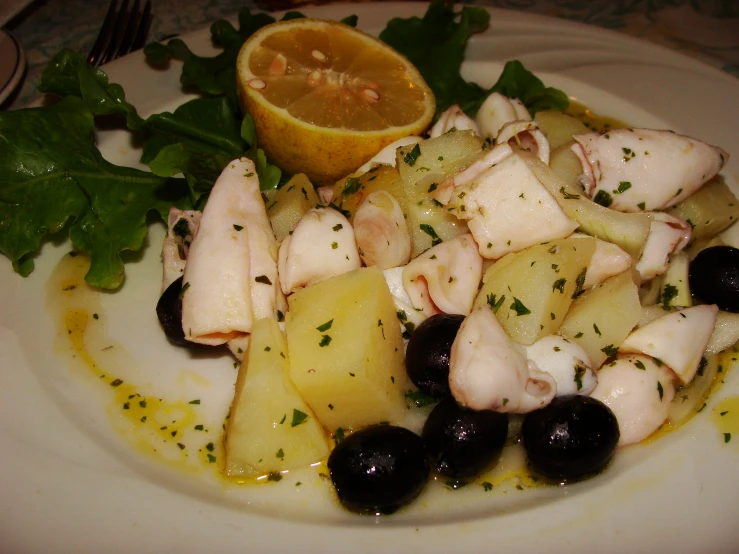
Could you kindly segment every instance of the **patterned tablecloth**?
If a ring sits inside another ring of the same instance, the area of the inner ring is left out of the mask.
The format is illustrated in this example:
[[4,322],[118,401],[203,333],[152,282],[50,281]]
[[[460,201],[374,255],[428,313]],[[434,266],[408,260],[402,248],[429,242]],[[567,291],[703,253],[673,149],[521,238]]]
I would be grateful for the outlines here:
[[[700,59],[739,77],[739,1],[735,0],[468,0],[467,3],[554,16],[609,28],[663,45]],[[33,98],[43,69],[50,58],[63,47],[87,52],[93,44],[110,0],[38,0],[12,20],[7,27],[19,40],[28,55],[28,70],[22,87],[2,108],[21,108]],[[204,26],[217,19],[233,17],[243,6],[255,10],[268,5],[277,9],[305,5],[299,0],[196,0],[153,0],[154,14],[150,37],[154,39],[187,32]]]

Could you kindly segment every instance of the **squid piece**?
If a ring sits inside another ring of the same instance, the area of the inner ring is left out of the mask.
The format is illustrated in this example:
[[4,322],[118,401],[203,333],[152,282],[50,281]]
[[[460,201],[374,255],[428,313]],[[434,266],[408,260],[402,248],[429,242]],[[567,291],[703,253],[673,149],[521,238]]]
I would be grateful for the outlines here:
[[572,136],[576,143],[571,148],[581,161],[584,173],[582,180],[588,195],[599,203],[620,211],[633,212],[661,210],[678,204],[692,194],[719,172],[728,160],[728,154],[719,148],[691,138],[668,131],[645,129],[616,129],[608,131]]
[[698,305],[664,315],[640,327],[629,334],[619,348],[621,352],[633,352],[642,353],[662,361],[673,370],[683,384],[689,383],[695,375],[715,327],[718,311],[716,305]]
[[549,373],[556,382],[556,396],[575,394],[589,395],[597,384],[597,377],[592,368],[593,364],[589,356],[583,348],[561,336],[551,335],[541,338],[533,344],[525,347],[527,359],[534,363],[540,370]]
[[355,177],[367,172],[375,166],[383,164],[396,167],[396,150],[401,147],[418,143],[422,140],[421,137],[411,135],[399,139],[385,147],[372,158],[356,170],[353,174]]
[[410,333],[427,318],[422,312],[414,307],[410,298],[407,293],[403,284],[403,273],[404,267],[395,267],[383,271],[383,274],[397,309],[398,318],[401,323],[401,330],[406,330]]
[[479,246],[481,255],[489,259],[497,259],[510,252],[516,252],[536,244],[569,236],[578,226],[577,222],[569,218],[520,155],[515,152],[496,165],[484,171],[467,184],[456,188],[449,204],[451,212],[460,219],[468,220],[468,226]]
[[[193,342],[212,345],[218,345],[250,332],[254,318],[254,306],[261,312],[271,295],[273,306],[276,301],[275,289],[277,278],[273,251],[268,251],[274,240],[260,191],[258,179],[253,162],[244,157],[230,162],[215,183],[203,212],[198,230],[192,241],[184,274],[182,313],[182,322],[186,338]],[[252,298],[252,289],[257,285],[270,291]],[[258,273],[270,281],[270,285],[255,282]],[[265,225],[263,235],[250,237],[250,233]]]
[[448,204],[451,199],[455,189],[469,183],[486,170],[496,165],[514,152],[512,148],[509,144],[506,143],[497,145],[487,151],[482,157],[478,159],[466,168],[450,178],[444,179],[432,193],[433,198],[444,205]]
[[478,126],[482,137],[491,139],[495,138],[506,123],[517,120],[525,120],[530,121],[532,118],[525,106],[519,99],[510,99],[496,92],[494,92],[486,98],[477,113],[476,122]]
[[348,220],[339,212],[330,208],[315,208],[308,211],[297,224],[291,234],[284,238],[279,250],[278,267],[282,291],[287,295],[298,289],[362,267],[352,227]]
[[650,225],[649,234],[639,259],[635,267],[644,281],[651,279],[666,272],[669,266],[669,255],[682,251],[690,241],[692,230],[690,224],[683,220],[663,212],[653,212]]
[[637,355],[618,359],[610,364],[601,368],[598,373],[598,383],[590,396],[606,404],[614,413],[618,422],[620,433],[619,446],[640,442],[657,430],[667,419],[669,406],[675,396],[674,375],[666,365],[659,365],[651,357]]
[[483,306],[474,310],[462,323],[451,349],[449,383],[454,398],[461,405],[472,410],[490,410],[509,413],[526,413],[547,406],[555,396],[557,389],[556,382],[550,374],[539,370],[535,364],[527,361],[524,349],[509,338],[489,307]]
[[[629,269],[632,264],[632,257],[625,251],[615,244],[610,242],[595,238],[595,250],[586,271],[586,276],[583,286],[584,290],[590,288],[604,281],[609,278],[620,274]],[[594,238],[582,233],[573,233],[570,238]]]
[[539,158],[544,163],[548,165],[550,157],[550,147],[548,141],[536,122],[524,120],[516,120],[505,124],[497,134],[495,142],[498,145],[513,142],[520,148],[531,152]]
[[482,276],[482,258],[478,252],[478,247],[471,234],[464,234],[438,244],[412,260],[403,270],[403,285],[414,307],[422,312],[425,317],[440,313],[457,314],[466,315],[470,313]]
[[172,206],[168,215],[168,229],[162,244],[162,258],[163,266],[162,293],[176,280],[184,274],[187,258],[192,240],[198,228],[202,212],[191,210],[183,211]]
[[476,122],[465,114],[459,105],[451,106],[439,116],[439,118],[430,130],[428,135],[432,138],[440,136],[452,130],[472,130],[475,134],[480,135],[480,131]]
[[383,190],[378,190],[368,195],[361,203],[354,216],[354,233],[360,256],[366,266],[377,266],[384,269],[405,265],[410,259],[411,251],[411,238],[404,215],[397,201],[392,194]]

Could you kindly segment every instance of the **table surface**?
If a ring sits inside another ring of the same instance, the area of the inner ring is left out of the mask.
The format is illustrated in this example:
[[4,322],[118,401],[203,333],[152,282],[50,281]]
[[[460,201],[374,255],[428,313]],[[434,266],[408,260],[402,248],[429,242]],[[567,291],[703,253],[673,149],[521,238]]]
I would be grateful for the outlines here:
[[[469,0],[465,3],[548,15],[591,24],[615,30],[660,44],[697,58],[739,77],[739,0]],[[16,109],[24,106],[34,98],[42,70],[51,57],[63,47],[87,52],[93,44],[109,4],[109,0],[37,0],[6,25],[25,48],[28,60],[28,69],[22,87],[2,108]],[[153,0],[153,20],[149,36],[153,40],[198,29],[217,19],[234,17],[242,6],[257,10],[266,4],[280,8],[307,5],[300,0],[164,0]]]

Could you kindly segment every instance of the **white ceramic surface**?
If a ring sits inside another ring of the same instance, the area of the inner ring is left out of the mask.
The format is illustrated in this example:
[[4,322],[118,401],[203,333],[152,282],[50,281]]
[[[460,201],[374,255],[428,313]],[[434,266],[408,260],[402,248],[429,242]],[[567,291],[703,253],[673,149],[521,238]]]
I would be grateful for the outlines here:
[[6,31],[0,29],[0,105],[4,102],[20,84],[27,62],[25,53],[16,39]]
[[[723,397],[739,393],[739,372],[733,371],[706,410],[681,429],[661,440],[621,451],[607,472],[586,482],[562,488],[513,491],[486,495],[478,490],[447,491],[440,487],[426,493],[408,510],[380,520],[346,514],[331,501],[327,485],[315,477],[302,488],[289,481],[257,487],[228,488],[205,475],[173,471],[137,451],[114,429],[120,424],[108,390],[54,351],[55,324],[46,306],[46,281],[70,245],[50,242],[44,245],[32,275],[25,280],[14,274],[7,259],[0,259],[0,520],[0,550],[11,552],[408,552],[664,552],[733,552],[739,542],[739,440],[727,445],[709,417],[713,406]],[[725,171],[735,185],[739,158],[739,115],[735,110],[739,80],[670,51],[616,34],[570,22],[494,10],[489,31],[471,41],[463,74],[485,85],[494,83],[506,59],[518,58],[545,81],[601,113],[641,126],[670,128],[721,146],[734,156]],[[159,246],[163,231],[155,226],[142,257],[133,255],[122,290],[101,297],[101,318],[108,333],[132,358],[126,379],[169,399],[202,398],[197,416],[216,423],[226,411],[234,375],[229,357],[195,358],[166,344],[153,312],[160,286]],[[179,92],[179,65],[161,73],[147,67],[140,52],[106,66],[112,81],[121,83],[142,115],[173,108],[187,98]],[[389,15],[421,15],[423,4],[382,4],[329,5],[303,10],[313,17],[338,18],[357,13],[360,27],[377,34]],[[126,134],[106,133],[99,138],[102,153],[116,163],[137,165],[138,152]],[[183,37],[196,52],[210,52],[208,29]]]

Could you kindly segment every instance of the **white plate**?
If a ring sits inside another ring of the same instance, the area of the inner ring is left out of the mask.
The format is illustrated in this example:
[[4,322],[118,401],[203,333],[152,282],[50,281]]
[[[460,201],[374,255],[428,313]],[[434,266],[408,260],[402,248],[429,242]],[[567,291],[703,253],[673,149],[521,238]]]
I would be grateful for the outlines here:
[[[619,452],[615,462],[602,476],[563,488],[484,493],[480,487],[449,491],[439,487],[424,495],[408,510],[381,520],[348,514],[329,501],[328,486],[313,474],[308,486],[296,487],[288,478],[277,484],[236,488],[215,483],[206,475],[175,471],[134,449],[121,431],[120,405],[113,401],[113,391],[57,352],[54,320],[47,309],[45,287],[55,265],[69,248],[68,244],[46,243],[32,275],[24,280],[13,273],[7,260],[0,261],[0,461],[0,542],[8,552],[276,552],[297,551],[386,552],[514,551],[587,552],[730,552],[739,544],[739,436],[727,445],[712,420],[712,409],[720,399],[739,392],[739,372],[728,373],[726,384],[697,418],[664,439]],[[558,86],[599,113],[644,126],[671,128],[719,145],[739,158],[739,116],[735,109],[739,80],[667,50],[592,27],[537,16],[494,10],[489,31],[471,41],[464,72],[487,86],[495,81],[505,59],[518,58],[549,85]],[[119,370],[127,381],[168,399],[202,399],[196,417],[216,425],[225,414],[235,373],[228,358],[194,358],[167,345],[153,313],[159,290],[159,249],[162,227],[154,227],[143,257],[132,256],[123,290],[103,296],[99,323],[131,357]],[[147,67],[140,52],[106,66],[112,81],[123,83],[129,99],[145,114],[171,109],[186,99],[178,90],[179,66],[161,73]],[[357,13],[361,28],[378,33],[389,16],[422,15],[423,4],[338,4],[303,10],[313,17],[338,18]],[[101,136],[101,150],[112,162],[135,164],[138,154],[127,135],[114,133]],[[183,37],[195,51],[210,52],[208,29]],[[736,175],[737,162],[733,158],[725,173]],[[208,438],[218,440],[216,426]]]
[[12,35],[5,31],[0,29],[0,105],[4,102],[20,84],[27,62],[25,53],[18,42]]

